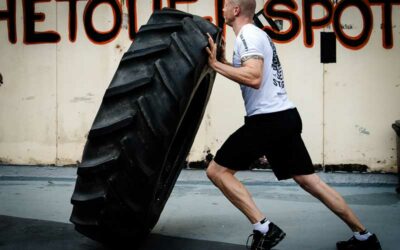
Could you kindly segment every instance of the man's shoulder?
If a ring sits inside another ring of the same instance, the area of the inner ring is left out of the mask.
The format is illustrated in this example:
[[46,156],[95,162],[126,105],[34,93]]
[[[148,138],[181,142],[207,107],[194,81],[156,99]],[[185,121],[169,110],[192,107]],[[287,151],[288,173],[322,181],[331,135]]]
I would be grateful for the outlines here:
[[239,34],[236,39],[236,44],[242,48],[246,49],[246,47],[251,47],[258,48],[262,50],[267,46],[269,46],[269,41],[268,36],[265,31],[252,24],[253,25],[248,25],[244,26]]
[[264,43],[268,41],[268,36],[266,32],[256,26],[252,24],[250,25],[245,25],[241,31],[239,35],[239,38],[242,40],[252,40],[252,41],[257,43],[257,41]]
[[266,32],[261,29],[255,25],[253,24],[246,24],[241,31],[242,34],[247,35],[267,36]]

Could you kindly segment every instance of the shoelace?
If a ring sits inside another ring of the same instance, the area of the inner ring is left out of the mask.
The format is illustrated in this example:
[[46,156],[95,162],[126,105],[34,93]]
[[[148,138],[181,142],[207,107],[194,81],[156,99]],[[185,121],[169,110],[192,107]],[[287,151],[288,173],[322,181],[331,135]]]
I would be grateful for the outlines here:
[[[254,241],[254,233],[249,235],[247,240],[246,243],[246,247],[247,249],[251,249],[251,247]],[[249,248],[248,243],[251,236],[252,238],[252,242]]]
[[[247,240],[246,243],[246,247],[247,249],[251,249],[251,247],[252,247],[255,240],[254,237],[255,234],[254,233],[249,235]],[[256,247],[255,250],[267,250],[263,247],[263,243],[267,240],[265,236],[261,236],[261,238]],[[252,241],[250,246],[250,248],[248,244],[249,240],[252,236]]]

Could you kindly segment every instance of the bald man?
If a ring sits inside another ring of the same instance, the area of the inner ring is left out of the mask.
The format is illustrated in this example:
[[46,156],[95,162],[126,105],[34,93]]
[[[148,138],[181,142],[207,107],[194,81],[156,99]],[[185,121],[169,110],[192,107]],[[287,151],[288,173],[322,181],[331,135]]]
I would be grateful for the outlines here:
[[375,250],[381,249],[380,244],[375,234],[368,232],[340,195],[325,183],[315,174],[312,162],[301,137],[302,125],[301,117],[294,105],[289,99],[286,92],[282,68],[273,42],[265,32],[253,25],[253,18],[256,6],[255,0],[225,0],[223,11],[226,24],[232,27],[236,37],[232,64],[227,62],[224,55],[218,60],[216,56],[216,45],[210,36],[207,51],[209,55],[209,65],[217,72],[239,84],[242,92],[246,110],[245,124],[230,136],[218,151],[214,159],[207,168],[207,176],[238,209],[243,212],[254,226],[252,243],[251,250],[258,250],[270,249],[276,245],[285,237],[285,233],[276,225],[268,220],[261,210],[256,205],[247,189],[234,175],[237,171],[247,169],[254,160],[266,155],[274,173],[279,180],[292,178],[306,191],[317,198],[344,221],[355,234],[350,240],[338,242],[336,247],[340,250],[345,249]]

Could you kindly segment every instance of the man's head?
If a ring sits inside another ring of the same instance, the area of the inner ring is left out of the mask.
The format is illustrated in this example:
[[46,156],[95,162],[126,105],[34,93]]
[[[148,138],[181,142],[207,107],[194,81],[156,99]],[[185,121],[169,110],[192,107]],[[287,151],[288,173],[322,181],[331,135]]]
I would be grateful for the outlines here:
[[254,0],[225,0],[225,4],[223,10],[225,20],[226,24],[231,25],[234,20],[239,17],[246,18],[252,20],[255,12],[256,6],[256,1]]

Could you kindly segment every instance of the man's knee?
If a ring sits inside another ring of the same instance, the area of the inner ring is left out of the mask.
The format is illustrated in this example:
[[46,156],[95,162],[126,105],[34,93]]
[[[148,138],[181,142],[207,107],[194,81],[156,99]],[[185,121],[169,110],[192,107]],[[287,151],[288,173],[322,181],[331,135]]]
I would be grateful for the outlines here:
[[214,161],[211,161],[208,166],[206,170],[206,173],[207,177],[211,180],[215,179],[217,175],[217,171],[216,164]]
[[211,161],[206,171],[206,174],[209,179],[215,182],[217,180],[222,177],[224,173],[229,172],[229,169],[226,168],[217,164],[215,161]]
[[318,187],[321,181],[321,180],[318,175],[314,174],[310,174],[312,175],[302,175],[294,176],[293,178],[297,184],[298,183],[304,190],[309,191],[315,191]]

